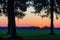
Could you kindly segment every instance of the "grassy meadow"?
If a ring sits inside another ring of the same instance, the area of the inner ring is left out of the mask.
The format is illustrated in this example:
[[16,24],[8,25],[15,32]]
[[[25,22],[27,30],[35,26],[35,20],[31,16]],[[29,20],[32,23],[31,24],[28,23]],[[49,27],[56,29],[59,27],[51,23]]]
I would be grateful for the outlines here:
[[[23,40],[41,40],[39,39],[47,40],[51,40],[49,39],[53,40],[51,39],[58,40],[60,39],[60,30],[54,30],[55,35],[54,33],[54,35],[49,35],[50,31],[51,30],[46,30],[40,29],[42,30],[17,30],[17,35],[21,37],[22,37]],[[7,30],[0,30],[0,36],[6,38],[10,35],[7,35]]]

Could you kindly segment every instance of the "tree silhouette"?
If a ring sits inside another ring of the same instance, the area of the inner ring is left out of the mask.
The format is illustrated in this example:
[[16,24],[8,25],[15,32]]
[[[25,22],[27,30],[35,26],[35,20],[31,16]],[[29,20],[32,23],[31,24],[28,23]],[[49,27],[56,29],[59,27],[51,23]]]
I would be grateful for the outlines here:
[[51,17],[51,33],[49,34],[53,35],[54,34],[53,30],[54,32],[54,26],[53,21],[54,15],[53,17],[54,13],[53,15],[54,9],[54,0],[50,0],[50,5],[51,9],[50,7]]
[[[59,10],[60,11],[60,4],[59,3],[60,3],[60,0],[42,0],[40,3],[39,2],[35,1],[36,3],[34,4],[35,6],[34,6],[36,11],[35,12],[32,12],[36,14],[37,13],[39,15],[41,10],[42,11],[43,8],[44,10],[48,10],[44,12],[46,13],[46,15],[40,15],[43,18],[43,17],[49,17],[50,14],[50,19],[51,19],[51,22],[50,25],[51,27],[50,28],[51,28],[50,34],[52,35],[54,34],[54,23],[53,23],[53,19],[54,19],[54,11],[56,15],[56,19],[58,19],[58,15],[60,14]],[[38,4],[40,4],[39,6]],[[37,3],[38,3],[38,4]],[[37,5],[37,6],[36,6]]]
[[[6,3],[6,0],[1,2],[1,4],[4,4],[4,5],[2,5],[3,6],[2,9],[3,9],[3,14],[8,17],[8,32],[6,33],[11,34],[11,36],[12,38],[15,38],[14,40],[16,40],[16,37],[17,39],[23,40],[21,39],[22,38],[17,36],[17,33],[16,33],[16,24],[15,24],[15,17],[17,17],[17,18],[23,18],[26,14],[22,13],[26,11],[27,8],[26,2],[27,0],[23,1],[23,0],[19,0],[19,3],[17,2],[18,0],[16,1],[15,0],[8,0],[8,2]],[[0,16],[2,16],[2,14],[0,9]],[[16,2],[14,3],[14,2]],[[20,9],[18,10],[18,9]],[[16,4],[15,4],[16,3]],[[10,39],[11,39],[11,38]]]
[[[6,0],[5,1],[2,1],[4,5],[3,5],[3,8],[2,9],[3,9],[3,14],[5,14],[5,16],[7,16],[8,17],[8,34],[11,34],[11,31],[12,31],[12,26],[13,26],[13,24],[16,26],[15,24],[15,19],[14,19],[16,16],[17,18],[23,18],[25,15],[23,12],[25,12],[27,7],[26,2],[27,0],[25,0],[25,2],[23,3],[22,0],[14,0],[12,5],[12,1],[8,0],[8,2],[6,2]],[[14,22],[11,26],[11,23]],[[0,15],[2,15],[1,12]],[[18,3],[18,1],[20,2]],[[19,10],[21,10],[21,12]],[[18,10],[18,9],[20,9]],[[12,20],[10,21],[10,20]],[[12,8],[12,9],[11,8]],[[13,17],[14,16],[14,17]],[[13,21],[14,20],[14,21]]]
[[7,10],[8,14],[8,27],[11,28],[11,35],[12,37],[16,37],[17,36],[16,32],[16,28],[15,19],[14,7],[14,0],[8,0]]
[[[20,18],[22,18],[26,15],[22,12],[25,12],[27,7],[26,2],[23,3],[22,0],[21,1],[19,0],[19,4],[18,2],[19,5],[17,7],[16,4],[13,2],[17,2],[14,0],[8,0],[7,5],[4,0],[3,12],[3,14],[5,14],[8,18],[8,34],[11,34],[11,38],[12,37],[14,38],[17,37],[16,29],[15,18],[15,17]],[[18,11],[19,8],[21,11]],[[1,12],[0,14],[1,16]],[[20,4],[20,3],[21,3],[22,4]],[[8,7],[5,7],[6,6]]]
[[[21,2],[24,0],[20,0],[19,3],[14,4],[15,6],[14,10],[15,16],[19,18],[22,18],[26,15],[22,12],[25,12],[27,7],[26,2],[26,0],[25,1],[25,3]],[[8,28],[8,32],[10,32],[10,28]],[[21,11],[21,12],[18,10],[19,8]],[[15,2],[16,2],[16,1],[15,0]],[[16,5],[17,5],[17,6],[16,7]]]
[[[57,2],[57,0],[56,1],[55,0],[50,0],[50,18],[51,18],[51,30],[50,33],[52,35],[54,34],[54,23],[53,23],[53,20],[54,20],[54,11],[56,15],[56,19],[58,19],[58,15],[57,14],[60,14],[60,12],[59,11],[60,10],[59,8],[59,6],[56,6],[56,5],[60,5],[56,3]],[[59,9],[59,10],[58,10]]]
[[[8,3],[7,4],[5,3],[5,6],[3,6],[4,7],[3,10],[5,10],[6,9],[7,10],[7,12],[6,11],[4,11],[4,13],[5,15],[8,16],[8,35],[10,33],[12,34],[12,38],[13,36],[16,36],[16,25],[15,25],[15,16],[19,18],[23,18],[26,15],[22,13],[26,11],[27,5],[26,5],[26,1],[29,1],[29,0],[13,0],[13,1],[12,0],[8,0]],[[50,34],[54,34],[53,30],[54,31],[54,24],[53,24],[53,18],[55,17],[53,16],[54,14],[53,14],[54,11],[56,13],[56,19],[58,19],[58,17],[57,14],[59,14],[60,12],[59,11],[60,11],[60,4],[59,4],[60,0],[56,0],[55,2],[54,0],[50,0],[50,4],[48,0],[31,0],[34,1],[34,5],[33,6],[34,6],[36,11],[31,13],[35,13],[35,14],[38,13],[39,16],[40,12],[43,9],[48,11],[45,12],[46,13],[46,15],[40,15],[41,17],[49,17],[49,14],[51,19],[51,33]],[[6,5],[8,5],[7,8],[5,8]],[[17,11],[18,9],[20,9],[20,11]],[[15,31],[15,34],[14,34]],[[12,31],[12,30],[14,30]],[[58,9],[59,9],[59,10]],[[6,13],[5,13],[6,12]],[[10,31],[11,31],[11,32]]]

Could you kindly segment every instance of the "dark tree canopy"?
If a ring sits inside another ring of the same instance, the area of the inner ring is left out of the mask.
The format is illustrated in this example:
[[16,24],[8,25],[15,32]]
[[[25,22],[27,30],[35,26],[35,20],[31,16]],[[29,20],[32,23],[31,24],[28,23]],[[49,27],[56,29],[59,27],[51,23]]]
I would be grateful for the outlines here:
[[[23,12],[27,11],[26,9],[27,9],[27,6],[26,3],[28,0],[14,0],[14,9],[15,11],[14,11],[15,12],[15,15],[16,17],[21,18],[22,17],[23,18],[25,15]],[[1,6],[3,6],[3,8],[0,9],[0,12],[1,12],[1,9],[3,10],[3,14],[5,14],[7,16],[9,15],[7,14],[7,3],[6,0],[1,1]],[[18,11],[18,8],[20,11]],[[2,5],[3,3],[4,5]],[[1,13],[0,13],[1,14]]]
[[[36,1],[32,0],[34,1],[34,6],[36,11],[31,13],[33,13],[37,14],[35,13],[40,14],[40,11],[42,11],[42,9],[47,10],[44,12],[47,14],[45,15],[40,16],[43,17],[50,17],[48,16],[47,15],[50,15],[50,0],[34,0]],[[56,19],[58,19],[58,15],[60,14],[60,0],[54,0],[54,11],[57,16],[56,15]]]
[[[48,0],[14,0],[14,11],[15,9],[14,13],[15,11],[15,16],[19,18],[23,17],[27,14],[22,13],[26,11],[28,10],[26,10],[29,4],[27,6],[26,2],[29,1],[33,1],[34,4],[31,6],[34,6],[35,10],[36,11],[31,13],[35,13],[36,15],[36,13],[41,14],[39,13],[43,10],[42,9],[46,10],[45,12],[47,15],[42,16],[44,17],[45,16],[49,17],[48,16],[46,16],[50,14],[50,1]],[[54,0],[54,11],[58,16],[60,13],[60,0]],[[6,11],[7,7],[7,1],[1,0],[0,1],[1,4],[0,5],[1,5],[4,7],[0,9],[0,13],[1,11],[1,9],[3,9],[3,13],[7,16],[8,14],[7,13],[7,9]],[[5,5],[2,5],[3,3]],[[18,11],[19,8],[20,11]],[[21,17],[21,15],[22,15],[22,16]]]

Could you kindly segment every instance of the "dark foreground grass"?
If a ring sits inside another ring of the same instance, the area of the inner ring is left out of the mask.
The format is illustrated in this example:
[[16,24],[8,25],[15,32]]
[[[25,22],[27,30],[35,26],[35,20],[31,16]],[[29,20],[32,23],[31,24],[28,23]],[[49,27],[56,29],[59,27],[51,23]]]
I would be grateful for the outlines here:
[[[56,30],[54,31],[55,35],[49,35],[49,32],[51,31],[47,30],[17,30],[17,35],[21,37],[22,37],[23,40],[60,40],[60,30]],[[10,35],[5,34],[8,32],[5,30],[0,30],[0,36],[4,38],[4,39],[9,37]]]

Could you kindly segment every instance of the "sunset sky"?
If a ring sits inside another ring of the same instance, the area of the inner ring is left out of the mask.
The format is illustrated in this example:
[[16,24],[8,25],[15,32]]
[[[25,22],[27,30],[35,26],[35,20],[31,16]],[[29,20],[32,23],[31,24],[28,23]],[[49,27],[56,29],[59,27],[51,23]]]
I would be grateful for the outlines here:
[[[33,14],[30,12],[35,11],[34,8],[31,6],[27,8],[27,11],[26,12],[24,12],[26,15],[23,19],[18,19],[18,18],[16,18],[16,26],[21,26],[24,27],[25,26],[25,27],[28,27],[28,26],[37,26],[41,28],[45,26],[50,26],[50,19],[46,17],[42,19],[40,16],[36,15],[34,13]],[[5,17],[4,15],[0,17],[0,26],[7,26],[8,25],[8,20],[7,20],[7,17]],[[57,20],[54,18],[54,25],[55,27],[59,27],[60,26],[60,18]],[[44,11],[41,11],[42,14],[44,14]],[[55,16],[54,16],[55,17]]]

